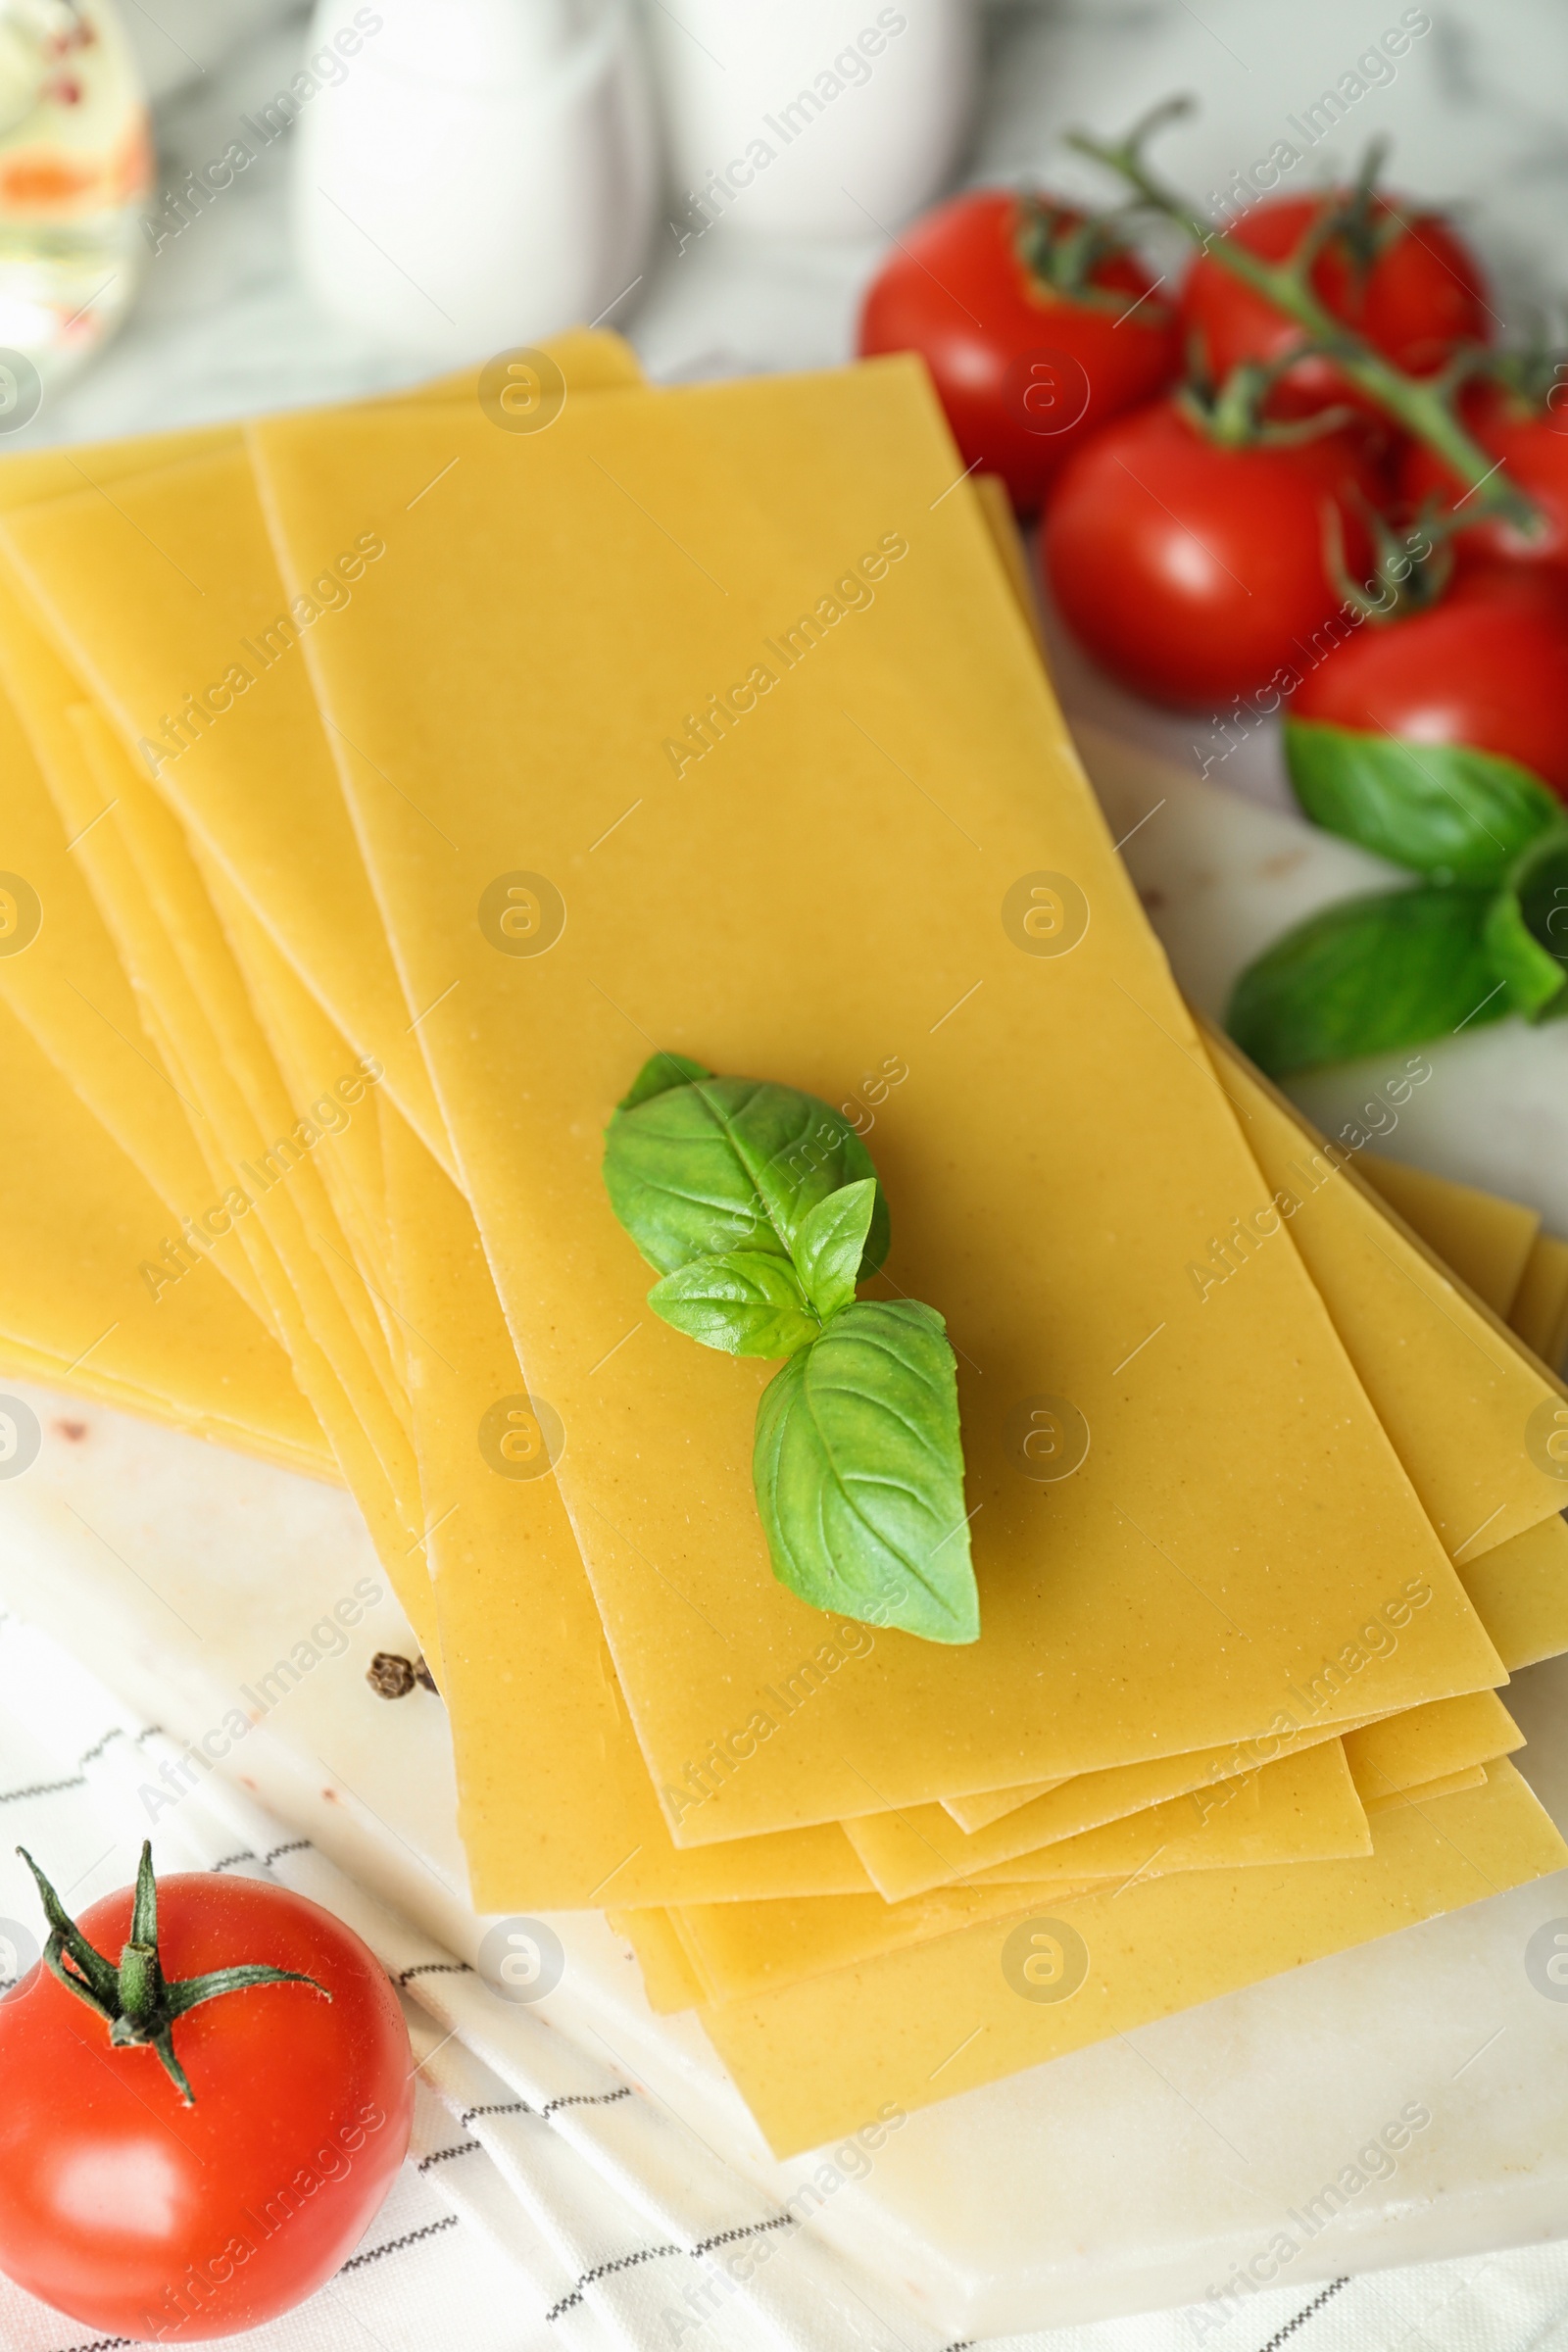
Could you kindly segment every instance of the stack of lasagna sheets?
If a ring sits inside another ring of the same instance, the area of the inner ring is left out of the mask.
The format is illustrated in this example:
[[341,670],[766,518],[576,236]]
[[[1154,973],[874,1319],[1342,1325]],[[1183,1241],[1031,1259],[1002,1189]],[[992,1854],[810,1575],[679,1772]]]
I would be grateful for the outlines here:
[[[1561,1348],[1568,1255],[1524,1210],[1331,1149],[1182,1003],[1076,760],[1031,634],[1008,517],[962,468],[917,364],[676,389],[647,388],[614,338],[587,335],[399,400],[9,460],[0,469],[0,649],[5,682],[0,1022],[14,1143],[3,1163],[3,1365],[351,1487],[450,1711],[474,1904],[491,1913],[605,1908],[637,1951],[656,2007],[695,2009],[775,2151],[791,2152],[1557,1869],[1566,1849],[1508,1757],[1521,1741],[1497,1689],[1568,1641],[1568,1403],[1540,1355]],[[981,1640],[952,1648],[808,1608],[773,1578],[751,1489],[751,1424],[769,1367],[695,1348],[659,1320],[599,1173],[606,1119],[656,1049],[820,1095],[867,1136],[895,1212],[883,1294],[938,1306],[956,1347]]]

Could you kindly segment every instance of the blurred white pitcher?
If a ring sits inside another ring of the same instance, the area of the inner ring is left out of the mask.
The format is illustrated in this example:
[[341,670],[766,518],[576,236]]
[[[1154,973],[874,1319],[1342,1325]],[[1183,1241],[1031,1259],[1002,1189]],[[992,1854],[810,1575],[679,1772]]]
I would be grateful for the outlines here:
[[671,225],[677,241],[719,220],[757,233],[848,238],[870,237],[907,218],[945,189],[962,151],[974,98],[977,35],[975,0],[681,0],[674,9],[648,0],[647,18],[663,106],[672,175]]
[[326,312],[431,365],[461,362],[604,316],[638,276],[647,251],[658,186],[656,143],[640,25],[630,0],[319,0],[312,25],[296,130],[296,239],[305,279]]

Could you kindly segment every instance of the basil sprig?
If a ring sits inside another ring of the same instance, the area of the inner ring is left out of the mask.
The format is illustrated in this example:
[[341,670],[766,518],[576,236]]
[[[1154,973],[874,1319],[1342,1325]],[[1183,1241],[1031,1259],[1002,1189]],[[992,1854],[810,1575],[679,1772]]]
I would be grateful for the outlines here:
[[[786,1087],[748,1079],[719,1078],[684,1056],[662,1054],[651,1056],[612,1120],[603,1174],[616,1214],[651,1264],[667,1277],[698,1258],[744,1250],[790,1261],[795,1238],[811,1209],[844,1185],[876,1176],[868,1152],[849,1124],[815,1099]],[[861,1279],[875,1272],[886,1256],[890,1236],[888,1211],[879,1192],[863,1251]]]
[[759,1401],[753,1462],[755,1492],[775,1576],[810,1605],[941,1642],[977,1640],[979,1616],[964,1499],[955,1357],[940,1313],[913,1300],[858,1300],[856,1286],[880,1268],[891,1241],[887,1204],[865,1146],[842,1117],[812,1096],[772,1082],[717,1077],[687,1057],[662,1054],[649,1059],[608,1128],[603,1177],[616,1216],[661,1279],[648,1294],[653,1310],[687,1337],[727,1353],[787,1359]]
[[1423,877],[1420,886],[1345,901],[1320,910],[1285,934],[1240,975],[1226,1015],[1229,1033],[1262,1068],[1275,1077],[1376,1052],[1393,1051],[1518,1013],[1535,1022],[1568,1013],[1568,814],[1546,785],[1514,760],[1463,746],[1414,744],[1356,730],[1294,720],[1285,729],[1287,761],[1297,798],[1313,822]]

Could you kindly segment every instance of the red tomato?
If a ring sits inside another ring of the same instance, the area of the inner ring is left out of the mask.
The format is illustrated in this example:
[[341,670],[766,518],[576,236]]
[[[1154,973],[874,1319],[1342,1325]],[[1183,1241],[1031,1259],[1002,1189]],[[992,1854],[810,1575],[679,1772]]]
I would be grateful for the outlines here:
[[[1377,197],[1372,206],[1374,224],[1397,213],[1404,221],[1364,269],[1343,239],[1332,240],[1317,260],[1311,283],[1326,307],[1408,373],[1433,373],[1459,341],[1488,341],[1491,321],[1486,282],[1476,259],[1441,216],[1409,210],[1396,201]],[[1275,360],[1303,338],[1305,330],[1206,254],[1196,259],[1180,293],[1183,333],[1201,350],[1208,372],[1218,382],[1240,362]],[[1262,201],[1225,232],[1228,240],[1268,261],[1284,261],[1337,192]],[[1360,406],[1363,398],[1326,358],[1310,357],[1296,365],[1276,388],[1273,406],[1278,414],[1299,414],[1345,399]]]
[[1172,402],[1159,402],[1104,428],[1074,460],[1056,485],[1039,541],[1044,573],[1061,613],[1094,657],[1135,691],[1177,707],[1208,709],[1264,685],[1278,668],[1299,662],[1299,648],[1342,603],[1325,556],[1329,509],[1339,507],[1349,575],[1364,578],[1371,555],[1356,494],[1371,497],[1370,469],[1356,442],[1334,432],[1292,449],[1220,447],[1204,436]]
[[[1539,536],[1527,537],[1516,525],[1491,517],[1459,533],[1453,543],[1462,560],[1480,557],[1568,568],[1568,386],[1553,387],[1564,396],[1559,406],[1539,407],[1494,383],[1471,386],[1459,405],[1463,422],[1482,447],[1500,463],[1507,479],[1536,502],[1544,526]],[[1425,445],[1412,442],[1403,455],[1398,489],[1412,510],[1434,495],[1446,506],[1462,496],[1462,484]]]
[[1308,673],[1292,699],[1290,715],[1352,729],[1384,732],[1414,743],[1465,745],[1513,759],[1568,798],[1568,590],[1550,573],[1479,565],[1460,576],[1442,604],[1386,624],[1365,623]]
[[1027,267],[1017,245],[1025,215],[1019,197],[1004,191],[981,191],[947,202],[906,233],[869,288],[861,314],[858,348],[862,357],[911,349],[925,358],[964,461],[1004,475],[1018,511],[1032,513],[1064,461],[1105,420],[1152,397],[1179,373],[1180,346],[1171,315],[1152,299],[1154,283],[1137,261],[1123,254],[1104,259],[1091,271],[1091,285],[1115,299],[1105,307],[1056,291]]
[[[186,2106],[152,2047],[113,2047],[107,2025],[38,1964],[0,2004],[0,2268],[21,2286],[92,2329],[114,2337],[207,2338],[250,2328],[301,2302],[340,2267],[381,2203],[407,2150],[413,2100],[410,2045],[396,1994],[368,1947],[324,1909],[276,1886],[206,1874],[165,1878],[158,1886],[161,1960],[169,1981],[258,1961],[315,1977],[332,1997],[298,1984],[266,1984],[213,1998],[173,2025],[173,2048],[190,2081],[195,2104]],[[133,1896],[128,1888],[91,1905],[77,1924],[100,1952],[117,1961],[129,1933]]]

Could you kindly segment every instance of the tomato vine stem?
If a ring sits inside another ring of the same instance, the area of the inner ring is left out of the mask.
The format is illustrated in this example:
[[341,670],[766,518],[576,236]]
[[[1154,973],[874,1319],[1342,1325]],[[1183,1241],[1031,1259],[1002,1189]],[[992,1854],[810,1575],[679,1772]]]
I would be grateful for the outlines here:
[[1407,374],[1328,310],[1311,285],[1311,271],[1326,243],[1367,194],[1364,173],[1347,211],[1326,204],[1295,250],[1284,262],[1269,262],[1214,228],[1178,190],[1156,176],[1143,151],[1153,133],[1193,111],[1192,99],[1177,96],[1152,109],[1119,141],[1102,141],[1085,132],[1069,133],[1070,146],[1119,175],[1146,205],[1183,229],[1199,247],[1271,305],[1301,325],[1318,351],[1332,359],[1345,377],[1407,431],[1430,447],[1467,486],[1464,502],[1472,506],[1471,521],[1496,515],[1529,532],[1542,522],[1534,503],[1500,475],[1495,460],[1467,432],[1454,410],[1453,393],[1485,361],[1478,351],[1460,351],[1443,371],[1423,379]]

